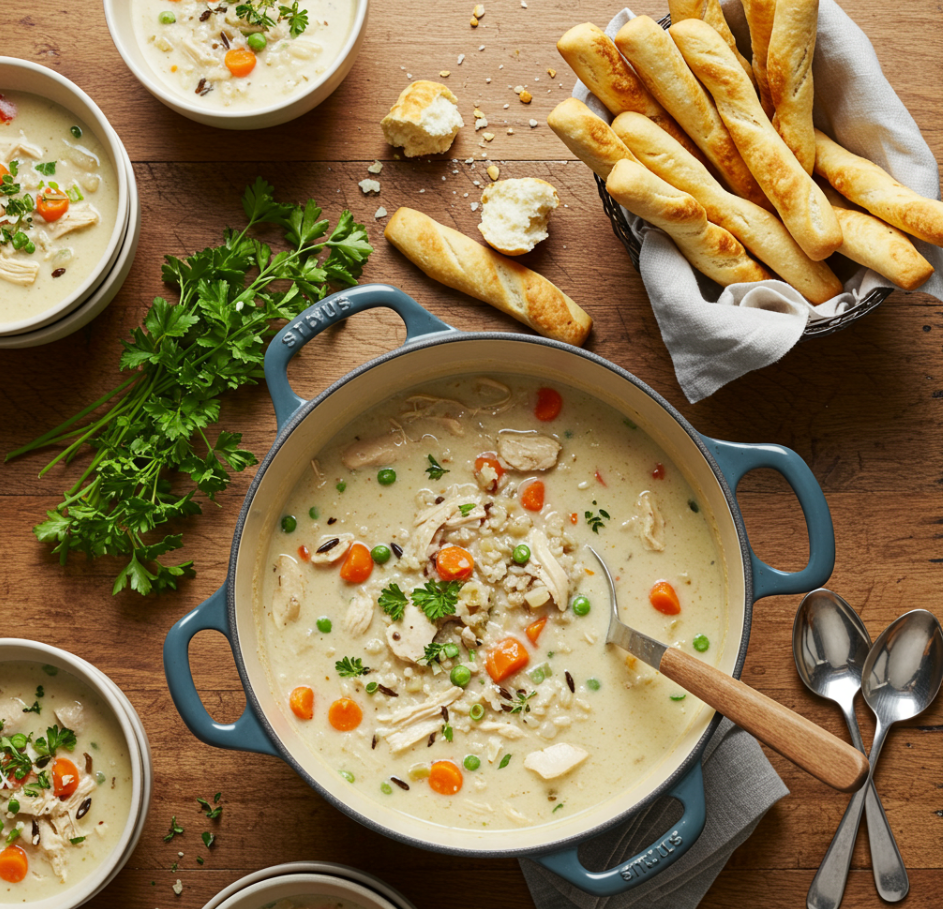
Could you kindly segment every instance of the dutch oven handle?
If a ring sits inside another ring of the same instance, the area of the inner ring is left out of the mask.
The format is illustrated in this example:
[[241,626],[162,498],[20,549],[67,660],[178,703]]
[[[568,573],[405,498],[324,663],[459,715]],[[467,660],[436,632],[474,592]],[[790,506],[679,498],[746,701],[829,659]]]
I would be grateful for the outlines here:
[[293,392],[287,379],[287,368],[291,359],[306,344],[327,327],[365,310],[380,307],[392,309],[401,317],[407,328],[406,345],[425,335],[457,331],[432,315],[404,292],[389,285],[379,284],[366,284],[333,294],[309,308],[287,324],[272,340],[265,355],[264,366],[265,377],[275,410],[279,432],[305,400]]
[[808,465],[795,451],[779,445],[731,443],[702,436],[703,440],[718,464],[734,493],[742,477],[751,470],[768,467],[780,473],[794,490],[803,512],[808,530],[810,558],[805,568],[797,572],[787,572],[772,568],[760,559],[750,546],[754,600],[773,595],[804,593],[824,585],[830,576],[835,563],[835,536],[829,509],[823,492]]
[[683,778],[667,795],[682,802],[684,812],[680,820],[655,842],[632,857],[605,871],[591,872],[582,865],[578,856],[579,845],[560,852],[530,857],[534,860],[582,890],[599,897],[613,896],[631,889],[648,880],[680,858],[697,840],[704,828],[706,819],[706,806],[701,764],[699,759]]
[[194,684],[188,653],[190,641],[199,631],[214,630],[223,634],[233,648],[227,609],[226,584],[176,623],[167,634],[163,650],[164,667],[169,689],[175,705],[185,724],[196,737],[207,744],[224,749],[254,752],[281,757],[248,703],[239,719],[235,723],[223,724],[216,722],[207,711]]

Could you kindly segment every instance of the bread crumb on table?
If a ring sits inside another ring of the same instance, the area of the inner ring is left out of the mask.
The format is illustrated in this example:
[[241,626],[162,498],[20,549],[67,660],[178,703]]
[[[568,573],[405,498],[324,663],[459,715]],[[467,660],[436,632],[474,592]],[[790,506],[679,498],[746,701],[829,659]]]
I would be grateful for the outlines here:
[[357,184],[365,195],[372,193],[379,193],[381,189],[381,185],[378,181],[370,179],[364,179]]
[[374,216],[375,220],[379,220],[387,216],[387,210],[381,206],[377,210]]
[[375,159],[374,163],[367,168],[368,172],[372,174],[377,174],[382,173],[383,165],[380,161]]

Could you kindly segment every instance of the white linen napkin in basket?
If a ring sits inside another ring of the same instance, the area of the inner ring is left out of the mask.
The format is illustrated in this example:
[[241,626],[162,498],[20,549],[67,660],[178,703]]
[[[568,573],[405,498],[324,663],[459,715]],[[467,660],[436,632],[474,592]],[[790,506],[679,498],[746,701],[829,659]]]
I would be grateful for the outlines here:
[[[695,909],[736,848],[748,838],[770,807],[787,794],[788,790],[753,737],[727,719],[723,719],[705,749],[702,765],[706,798],[707,820],[702,834],[688,852],[665,870],[624,894],[612,897],[595,897],[580,890],[529,859],[519,861],[537,909]],[[635,854],[667,830],[676,819],[669,814],[671,804],[661,800],[637,815],[625,826],[609,832],[585,847],[594,861],[611,868]]]
[[[729,382],[753,370],[775,363],[797,343],[809,321],[830,318],[845,312],[874,289],[893,287],[890,281],[861,266],[844,285],[844,293],[816,307],[781,281],[733,285],[723,290],[693,270],[668,237],[622,209],[641,243],[640,272],[681,387],[691,404],[704,399]],[[941,199],[938,165],[914,121],[882,73],[874,48],[864,33],[833,0],[820,0],[817,41],[813,66],[816,126],[834,137],[840,144],[880,165],[902,183],[926,197]],[[943,300],[943,249],[915,240],[915,246],[937,271],[919,290]],[[748,30],[739,0],[721,0],[725,15],[742,51],[749,57]],[[610,123],[613,117],[579,80],[572,94]],[[635,14],[625,8],[609,24],[605,31],[611,38]]]

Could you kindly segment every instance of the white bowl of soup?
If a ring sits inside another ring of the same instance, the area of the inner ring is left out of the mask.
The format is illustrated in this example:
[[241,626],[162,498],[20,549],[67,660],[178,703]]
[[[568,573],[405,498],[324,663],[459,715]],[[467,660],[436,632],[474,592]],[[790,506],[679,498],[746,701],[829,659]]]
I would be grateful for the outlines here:
[[354,881],[333,875],[310,873],[294,873],[258,881],[240,888],[228,898],[216,903],[217,909],[400,909],[397,905],[372,889]]
[[239,3],[209,5],[201,0],[104,0],[105,15],[113,41],[130,70],[151,94],[178,113],[203,124],[230,129],[256,129],[287,122],[319,105],[340,85],[355,61],[365,34],[368,0],[307,0],[270,6],[248,5],[244,16],[238,15]]
[[122,144],[96,104],[75,84],[45,67],[13,58],[0,57],[0,324],[0,336],[10,336],[31,331],[58,320],[82,304],[91,295],[117,260],[129,226],[129,178]]
[[[630,374],[588,351],[524,335],[455,332],[391,286],[364,285],[326,299],[290,323],[273,339],[266,356],[266,375],[281,433],[257,473],[237,526],[226,584],[173,628],[165,641],[165,669],[172,696],[188,727],[207,743],[274,754],[285,759],[330,802],[369,827],[414,845],[457,854],[534,857],[596,895],[615,895],[671,864],[698,838],[705,819],[699,755],[719,719],[707,706],[606,642],[608,592],[586,544],[602,552],[615,579],[621,609],[633,626],[737,676],[746,654],[753,600],[827,579],[834,560],[834,535],[822,490],[798,455],[778,446],[735,444],[702,437],[661,397]],[[407,344],[351,373],[308,403],[294,395],[285,378],[289,359],[325,327],[374,306],[389,306],[407,322]],[[810,533],[810,563],[800,572],[777,572],[752,554],[733,490],[744,473],[759,466],[779,470],[797,493]],[[223,730],[208,716],[191,679],[186,643],[204,627],[227,632],[250,706],[236,724]],[[683,801],[685,814],[648,852],[594,875],[579,866],[577,846],[667,793]]]
[[74,655],[38,642],[15,639],[0,639],[0,796],[3,841],[0,845],[0,903],[26,904],[43,909],[68,909],[81,905],[104,888],[126,863],[142,832],[153,784],[149,745],[141,721],[127,699],[102,672]]

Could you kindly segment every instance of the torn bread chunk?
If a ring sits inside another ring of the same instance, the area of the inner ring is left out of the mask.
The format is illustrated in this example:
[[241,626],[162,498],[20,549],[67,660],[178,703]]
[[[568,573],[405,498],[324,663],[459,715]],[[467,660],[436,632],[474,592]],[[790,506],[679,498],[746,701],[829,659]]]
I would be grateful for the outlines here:
[[456,96],[444,85],[429,81],[415,81],[402,91],[398,99],[381,123],[384,136],[390,145],[402,147],[407,158],[447,152],[463,124]]
[[482,195],[482,219],[478,227],[487,243],[493,248],[506,255],[517,256],[531,251],[540,242],[548,237],[548,228],[550,216],[559,205],[559,197],[554,187],[545,181],[535,178],[520,178],[497,181],[487,186]]

